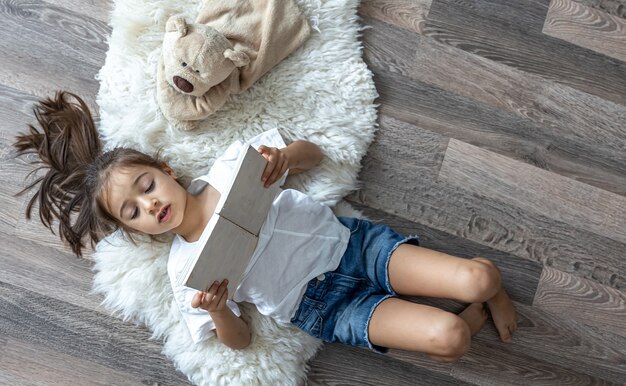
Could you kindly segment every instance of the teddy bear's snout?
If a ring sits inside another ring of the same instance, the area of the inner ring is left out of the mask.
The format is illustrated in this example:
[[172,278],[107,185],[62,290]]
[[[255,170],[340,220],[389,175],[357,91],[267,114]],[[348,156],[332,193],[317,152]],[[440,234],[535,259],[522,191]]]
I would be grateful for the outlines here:
[[181,90],[186,93],[190,93],[192,92],[194,88],[192,84],[190,82],[183,78],[178,76],[174,76],[173,79],[174,84]]

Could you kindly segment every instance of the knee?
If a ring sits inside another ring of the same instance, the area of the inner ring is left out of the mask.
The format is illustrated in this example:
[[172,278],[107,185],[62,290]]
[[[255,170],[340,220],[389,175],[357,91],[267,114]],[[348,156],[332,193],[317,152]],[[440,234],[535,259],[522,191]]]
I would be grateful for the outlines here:
[[434,356],[438,361],[447,362],[452,362],[457,360],[469,350],[471,342],[471,332],[469,327],[466,322],[456,315],[450,314],[450,316],[439,321],[432,326],[432,335],[430,339],[434,350]]
[[497,267],[490,261],[484,258],[479,257],[472,260],[468,265],[464,267],[464,271],[461,275],[464,292],[467,298],[463,300],[469,302],[485,302],[496,294],[501,287],[501,274]]

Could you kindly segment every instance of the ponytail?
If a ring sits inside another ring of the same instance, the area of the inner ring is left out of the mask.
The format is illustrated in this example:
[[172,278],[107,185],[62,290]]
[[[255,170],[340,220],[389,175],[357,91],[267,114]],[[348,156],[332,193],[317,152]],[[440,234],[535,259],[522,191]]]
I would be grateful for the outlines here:
[[84,240],[87,236],[91,241],[92,246],[103,237],[119,228],[127,230],[119,221],[109,214],[101,198],[101,191],[105,185],[111,166],[140,164],[160,168],[161,164],[157,159],[132,149],[118,148],[102,154],[102,145],[91,114],[87,106],[81,98],[69,92],[60,91],[56,93],[55,97],[42,100],[34,108],[34,114],[41,130],[29,124],[28,132],[17,136],[14,145],[19,156],[35,153],[40,159],[32,163],[40,166],[29,173],[28,177],[40,170],[46,170],[44,175],[37,178],[17,194],[32,190],[36,190],[26,209],[26,217],[30,219],[35,202],[39,201],[39,216],[43,224],[54,233],[53,224],[54,218],[59,220],[58,230],[60,238],[68,243],[74,253],[80,257],[85,246]]

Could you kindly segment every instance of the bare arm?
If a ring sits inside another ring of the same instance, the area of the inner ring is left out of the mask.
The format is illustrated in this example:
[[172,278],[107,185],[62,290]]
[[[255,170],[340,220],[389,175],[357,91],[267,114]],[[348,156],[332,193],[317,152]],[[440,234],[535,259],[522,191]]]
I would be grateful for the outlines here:
[[323,158],[323,154],[320,148],[316,144],[302,140],[297,140],[284,148],[280,149],[264,146],[259,146],[259,152],[269,161],[263,173],[262,179],[267,187],[272,184],[289,169],[289,174],[291,175],[300,173],[310,169],[318,165]]
[[244,349],[250,344],[251,338],[250,330],[248,326],[241,318],[236,316],[228,307],[226,310],[219,312],[209,312],[216,326],[216,335],[221,342],[233,349]]
[[250,344],[251,336],[249,327],[243,320],[235,315],[226,305],[226,301],[228,296],[227,285],[228,281],[224,280],[221,284],[215,283],[211,286],[207,292],[198,291],[192,300],[192,307],[197,308],[199,307],[207,311],[215,324],[216,334],[220,341],[232,349],[241,349],[245,348]]

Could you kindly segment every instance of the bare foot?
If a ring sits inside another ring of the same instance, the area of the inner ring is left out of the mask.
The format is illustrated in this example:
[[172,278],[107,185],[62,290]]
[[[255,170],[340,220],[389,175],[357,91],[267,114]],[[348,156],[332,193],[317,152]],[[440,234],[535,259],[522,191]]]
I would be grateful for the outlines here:
[[487,301],[494,323],[502,341],[509,344],[511,341],[512,334],[517,328],[515,307],[503,287],[499,292],[493,297]]
[[484,308],[482,303],[472,303],[458,315],[469,325],[472,337],[474,335],[482,328],[486,321],[488,316],[486,311]]

